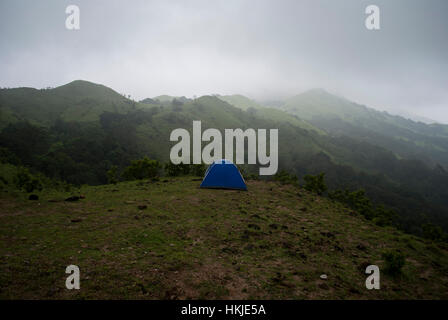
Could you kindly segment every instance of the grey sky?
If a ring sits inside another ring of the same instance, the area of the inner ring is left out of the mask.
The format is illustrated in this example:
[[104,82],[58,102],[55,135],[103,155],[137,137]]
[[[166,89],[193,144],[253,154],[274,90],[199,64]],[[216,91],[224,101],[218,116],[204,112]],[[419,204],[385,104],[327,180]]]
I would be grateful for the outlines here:
[[[320,87],[375,108],[394,111],[400,109],[448,123],[448,1],[425,0],[417,1],[406,0],[298,1],[229,0],[135,1],[85,1],[73,0],[35,1],[1,0],[0,8],[0,87],[32,86],[37,87],[57,86],[78,79],[83,79],[107,85],[121,93],[131,94],[136,100],[162,94],[191,96],[216,93],[223,94],[240,93],[256,99],[277,99],[294,95],[311,88]],[[368,4],[377,4],[381,10],[381,31],[369,31],[364,27],[365,9]],[[81,12],[81,30],[71,32],[65,28],[65,7],[70,4],[78,5]]]

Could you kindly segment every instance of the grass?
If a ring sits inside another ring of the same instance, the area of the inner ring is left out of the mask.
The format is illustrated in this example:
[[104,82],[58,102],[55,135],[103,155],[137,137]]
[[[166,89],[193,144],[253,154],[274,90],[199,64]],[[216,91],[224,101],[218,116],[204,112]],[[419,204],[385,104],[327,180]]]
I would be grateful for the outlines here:
[[[86,197],[76,202],[62,201],[72,194],[42,191],[38,201],[30,201],[25,194],[2,191],[0,202],[0,298],[7,299],[250,299],[448,299],[448,247],[402,233],[392,228],[378,227],[340,204],[293,187],[272,182],[248,181],[249,192],[222,190],[198,189],[198,183],[192,176],[153,182],[126,182],[113,185],[83,187],[78,191]],[[364,268],[371,263],[384,269],[383,252],[400,252],[407,258],[401,276],[393,277],[381,272],[381,290],[366,290]],[[81,290],[67,290],[65,286],[65,267],[71,264],[79,265],[81,273]],[[139,210],[138,205],[147,205],[146,209]],[[323,274],[329,276],[325,281],[319,277]]]

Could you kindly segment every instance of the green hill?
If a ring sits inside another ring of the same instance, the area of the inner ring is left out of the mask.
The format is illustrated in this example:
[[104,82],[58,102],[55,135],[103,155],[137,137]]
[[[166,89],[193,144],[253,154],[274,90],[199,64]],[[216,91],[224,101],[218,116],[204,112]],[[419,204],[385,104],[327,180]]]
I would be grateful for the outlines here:
[[417,122],[398,116],[391,115],[386,112],[381,112],[350,101],[344,98],[333,95],[321,89],[314,89],[288,99],[284,104],[281,109],[308,121],[315,126],[333,135],[346,136],[391,150],[399,157],[406,158],[417,158],[433,166],[438,163],[448,167],[448,126],[439,124],[425,124],[421,122]]
[[230,104],[238,108],[245,110],[252,108],[259,109],[257,108],[262,108],[264,107],[253,100],[242,95],[236,94],[234,95],[227,95],[223,96],[219,95],[217,96],[219,99],[229,103]]
[[308,122],[301,119],[296,116],[293,116],[284,111],[273,108],[265,107],[250,99],[244,96],[240,95],[228,95],[226,96],[216,96],[221,100],[226,102],[236,107],[254,114],[259,117],[281,123],[288,123],[294,126],[302,128],[306,130],[311,130],[317,133],[322,134],[326,132],[312,125]]
[[126,98],[108,87],[90,82],[81,80],[77,80],[68,84],[52,89],[41,89],[41,90],[30,88],[0,89],[0,113],[1,117],[0,124],[1,128],[6,127],[8,123],[26,120],[38,125],[48,126],[58,119],[69,121],[90,122],[99,120],[99,116],[104,112],[125,113],[134,108],[145,108],[146,105],[139,104]]
[[[216,128],[222,131],[227,128],[262,128],[279,130],[279,168],[301,178],[306,174],[326,173],[326,180],[330,188],[365,189],[371,199],[397,211],[400,225],[411,233],[422,234],[422,225],[430,222],[448,229],[448,173],[442,160],[448,156],[443,147],[447,140],[444,136],[445,127],[421,125],[398,117],[391,120],[387,115],[355,104],[321,91],[309,92],[302,97],[306,103],[314,102],[321,113],[319,118],[313,117],[303,120],[299,112],[261,107],[238,108],[216,96],[205,96],[194,99],[178,99],[167,102],[144,100],[140,103],[126,98],[109,88],[85,81],[75,81],[55,89],[39,90],[28,88],[0,89],[0,150],[17,160],[14,164],[22,164],[53,178],[77,185],[88,184],[95,185],[107,183],[107,171],[115,164],[120,172],[134,160],[146,156],[164,162],[169,161],[169,153],[173,143],[169,141],[170,132],[178,127],[191,131],[193,120],[202,120],[202,129]],[[357,109],[356,121],[347,116],[327,118],[324,110],[334,107],[346,111],[353,119]],[[258,173],[258,167],[253,165],[244,167],[250,173]],[[297,106],[305,108],[307,104],[299,105],[300,98],[294,100]],[[435,134],[423,134],[424,129]],[[236,96],[241,101],[247,101],[241,96]],[[405,126],[415,127],[414,132]],[[399,124],[391,124],[392,120]]]
[[[395,229],[376,226],[357,213],[339,204],[289,185],[281,185],[275,182],[248,181],[248,192],[198,189],[198,181],[191,176],[154,182],[128,182],[111,185],[82,187],[79,191],[86,198],[73,202],[62,201],[73,193],[40,192],[38,201],[27,201],[24,194],[2,193],[0,199],[0,299],[8,299],[283,299],[448,299],[448,248],[400,232]],[[79,265],[81,277],[81,290],[65,290],[65,267],[71,264]],[[391,275],[383,254],[389,252],[400,253],[406,258],[401,275]],[[367,290],[365,268],[371,264],[379,265],[381,274],[381,290]]]

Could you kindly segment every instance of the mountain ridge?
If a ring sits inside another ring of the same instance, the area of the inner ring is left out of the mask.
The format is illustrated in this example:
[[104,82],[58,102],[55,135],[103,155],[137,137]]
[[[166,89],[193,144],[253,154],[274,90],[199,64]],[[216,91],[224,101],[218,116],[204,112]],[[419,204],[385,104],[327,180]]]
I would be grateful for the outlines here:
[[[164,162],[169,161],[170,147],[170,132],[177,128],[184,128],[190,131],[194,120],[202,120],[202,129],[253,128],[279,129],[279,169],[301,177],[305,175],[325,172],[328,185],[332,188],[364,189],[371,198],[400,212],[403,225],[417,233],[425,218],[440,223],[448,230],[448,191],[444,186],[448,183],[447,166],[448,154],[444,148],[448,143],[443,126],[431,126],[415,124],[398,117],[394,118],[328,95],[320,91],[308,92],[306,100],[318,104],[320,95],[326,96],[321,106],[333,107],[331,101],[349,104],[349,108],[357,108],[365,116],[361,122],[344,119],[327,119],[325,113],[309,121],[301,119],[300,114],[262,106],[243,109],[226,102],[225,98],[213,95],[199,97],[193,100],[164,102],[147,101],[143,103],[131,100],[104,86],[79,81],[54,89],[42,90],[0,89],[0,151],[13,154],[7,158],[17,158],[24,164],[51,177],[77,184],[101,184],[107,182],[107,171],[115,164],[121,171],[133,160],[146,156]],[[245,165],[244,169],[249,173],[258,171],[258,167]],[[410,223],[411,219],[417,219],[419,223]]]

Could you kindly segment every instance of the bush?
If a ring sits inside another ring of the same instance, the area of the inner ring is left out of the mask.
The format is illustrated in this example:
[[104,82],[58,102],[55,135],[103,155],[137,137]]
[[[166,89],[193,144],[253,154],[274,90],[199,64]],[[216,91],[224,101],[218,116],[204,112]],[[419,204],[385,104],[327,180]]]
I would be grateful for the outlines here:
[[296,175],[292,174],[290,174],[286,171],[284,170],[282,170],[280,171],[274,175],[274,180],[278,181],[282,184],[292,184],[294,185],[298,183],[298,179]]
[[329,197],[334,200],[341,202],[347,205],[351,208],[357,211],[364,216],[368,218],[372,218],[372,205],[370,199],[365,195],[365,191],[362,189],[350,192],[350,191],[346,189],[344,190],[337,190],[329,192]]
[[260,180],[260,179],[259,175],[252,173],[248,174],[243,178],[246,180]]
[[395,277],[401,275],[402,273],[402,269],[405,264],[405,258],[403,254],[398,252],[390,251],[385,253],[382,256],[385,261],[385,272],[390,275]]
[[36,177],[31,174],[27,168],[19,168],[19,169],[14,179],[15,184],[19,190],[20,189],[24,190],[28,193],[32,192],[35,190],[41,191],[43,188],[43,186],[40,180]]
[[107,175],[108,183],[111,184],[117,184],[118,180],[118,167],[115,165],[114,165],[107,171]]
[[165,164],[164,169],[165,173],[169,176],[176,176],[185,175],[189,174],[190,170],[190,166],[187,164],[179,163],[181,164],[174,164],[170,162],[169,162]]
[[423,225],[422,228],[423,233],[423,237],[429,239],[433,241],[443,241],[447,239],[446,235],[440,226],[436,226],[432,224],[428,223]]
[[21,163],[19,158],[13,153],[8,149],[3,147],[0,147],[0,163],[8,163],[17,165]]
[[194,176],[203,177],[205,174],[207,167],[205,164],[201,163],[202,164],[195,164],[191,165],[191,172]]
[[305,175],[304,178],[305,183],[304,188],[309,191],[321,195],[327,190],[327,187],[324,180],[324,173],[321,173],[315,176],[309,175]]
[[393,220],[396,215],[395,211],[384,207],[385,206],[380,205],[374,208],[372,205],[371,201],[366,195],[364,190],[362,189],[351,192],[347,190],[337,190],[329,192],[329,197],[334,200],[341,202],[347,205],[368,219],[373,221],[376,225],[382,226],[393,225]]
[[393,210],[385,208],[381,204],[374,209],[373,213],[373,217],[372,221],[376,224],[380,226],[386,226],[393,225],[393,219],[396,215],[396,214]]
[[145,158],[137,160],[132,161],[130,166],[129,166],[124,170],[123,175],[124,179],[129,180],[140,180],[148,178],[148,179],[153,178],[157,176],[161,167],[160,163],[156,160],[152,160],[146,157]]

